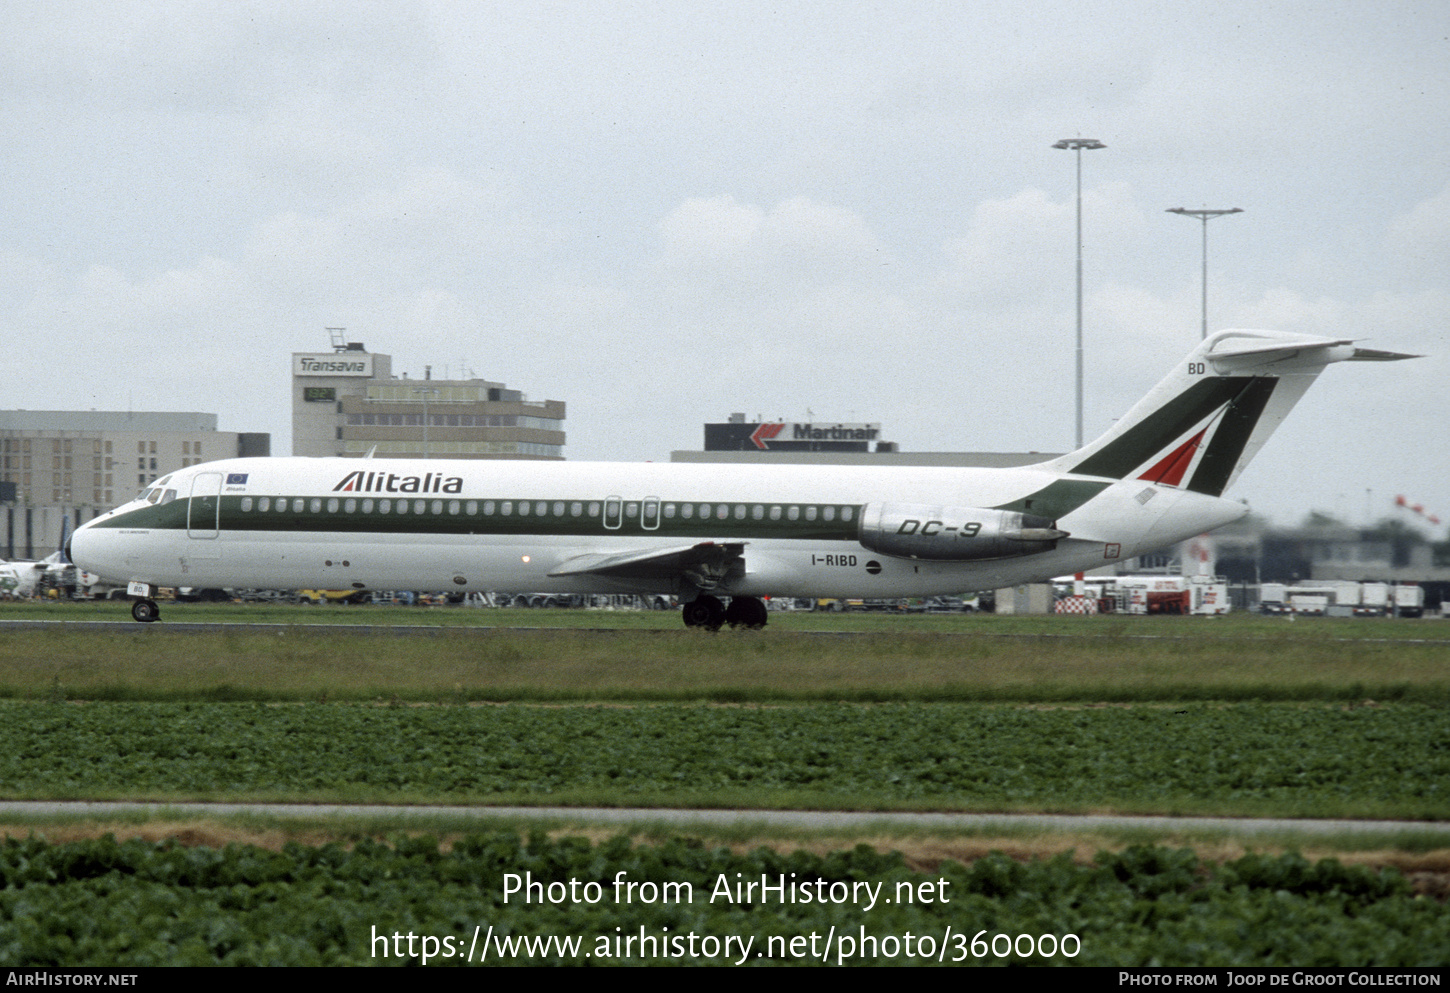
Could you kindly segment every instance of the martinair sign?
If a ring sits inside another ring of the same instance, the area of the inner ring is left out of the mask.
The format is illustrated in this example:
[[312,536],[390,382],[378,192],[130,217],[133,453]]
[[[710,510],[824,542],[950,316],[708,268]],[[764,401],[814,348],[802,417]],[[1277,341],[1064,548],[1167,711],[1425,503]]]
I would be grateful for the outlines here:
[[743,450],[748,451],[790,450],[825,451],[867,451],[870,443],[881,439],[880,423],[833,423],[829,424],[786,422],[742,423],[705,424],[705,451]]
[[294,366],[294,377],[373,377],[373,358],[371,354],[356,352],[336,352],[316,354],[293,354]]
[[844,424],[818,425],[810,423],[790,423],[791,440],[841,440],[868,441],[877,439],[879,432],[879,424]]

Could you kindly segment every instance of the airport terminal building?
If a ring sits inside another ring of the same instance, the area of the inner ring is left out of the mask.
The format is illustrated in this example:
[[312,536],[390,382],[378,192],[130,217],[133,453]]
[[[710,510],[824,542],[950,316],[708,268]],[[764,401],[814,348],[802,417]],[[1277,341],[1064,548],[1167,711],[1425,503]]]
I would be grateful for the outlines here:
[[57,549],[64,523],[72,528],[130,499],[165,473],[203,462],[242,456],[270,455],[270,435],[217,431],[217,415],[197,412],[105,411],[10,411],[0,411],[0,558],[40,558]]
[[553,400],[533,402],[501,383],[477,379],[456,380],[432,379],[430,369],[423,380],[393,377],[391,356],[367,352],[360,343],[351,343],[325,353],[292,353],[293,455],[362,457],[370,453],[389,458],[511,459],[563,460],[565,403]]
[[936,452],[903,452],[895,442],[883,440],[881,423],[791,422],[748,418],[744,413],[732,413],[725,422],[705,423],[703,450],[672,450],[671,462],[704,463],[983,467],[1002,468],[1030,465],[1056,457],[1054,453]]

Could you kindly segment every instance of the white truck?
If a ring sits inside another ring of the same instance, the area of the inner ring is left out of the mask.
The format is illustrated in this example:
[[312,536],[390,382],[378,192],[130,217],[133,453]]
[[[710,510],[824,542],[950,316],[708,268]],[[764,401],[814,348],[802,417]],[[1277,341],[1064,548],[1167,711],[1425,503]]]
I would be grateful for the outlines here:
[[1378,582],[1331,581],[1323,583],[1287,585],[1280,583],[1263,583],[1260,589],[1260,609],[1265,613],[1286,613],[1334,616],[1383,616],[1420,617],[1424,608],[1424,589],[1414,584],[1389,584]]

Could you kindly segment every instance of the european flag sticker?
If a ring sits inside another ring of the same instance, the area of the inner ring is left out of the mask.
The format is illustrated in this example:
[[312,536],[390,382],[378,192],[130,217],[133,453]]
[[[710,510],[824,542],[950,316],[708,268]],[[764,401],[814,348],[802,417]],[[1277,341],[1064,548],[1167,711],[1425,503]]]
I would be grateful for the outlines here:
[[248,473],[228,473],[226,480],[226,485],[233,485],[246,484],[248,477]]

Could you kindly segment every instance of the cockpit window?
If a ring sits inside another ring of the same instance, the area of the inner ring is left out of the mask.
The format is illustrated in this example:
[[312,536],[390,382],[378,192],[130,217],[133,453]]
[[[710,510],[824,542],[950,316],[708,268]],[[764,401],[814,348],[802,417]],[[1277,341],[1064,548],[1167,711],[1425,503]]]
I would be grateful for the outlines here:
[[157,485],[145,493],[143,498],[148,504],[157,505],[163,505],[170,502],[176,498],[177,494],[177,490],[173,489],[167,489],[160,485]]

